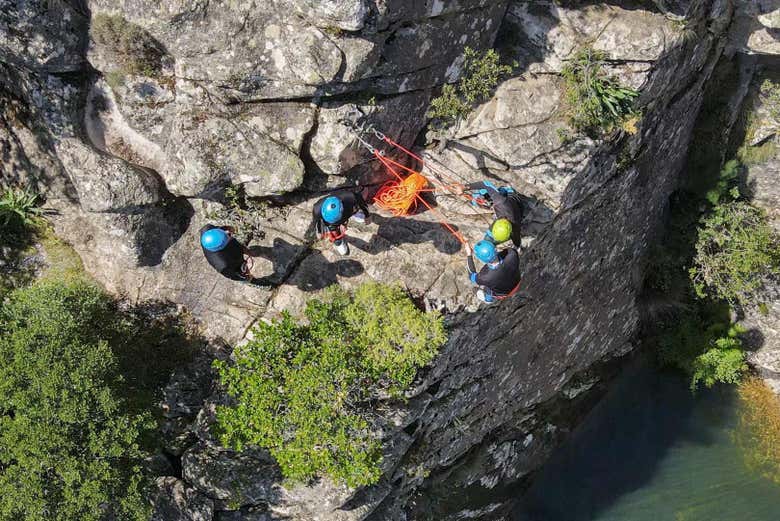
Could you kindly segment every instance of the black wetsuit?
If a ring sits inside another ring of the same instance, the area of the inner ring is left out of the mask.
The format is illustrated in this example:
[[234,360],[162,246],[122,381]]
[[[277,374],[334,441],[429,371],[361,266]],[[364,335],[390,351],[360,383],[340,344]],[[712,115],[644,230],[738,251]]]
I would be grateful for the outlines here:
[[522,205],[515,193],[506,195],[492,187],[484,184],[482,181],[468,185],[468,190],[474,190],[485,189],[492,203],[496,219],[504,218],[510,221],[512,225],[512,230],[511,239],[516,247],[521,247],[521,224],[524,214]]
[[[233,280],[249,280],[246,276],[242,274],[242,267],[244,264],[244,250],[241,245],[235,238],[231,237],[229,242],[222,250],[215,252],[210,251],[201,246],[205,256],[210,265],[217,271],[224,276]],[[207,231],[219,227],[208,224],[200,230],[200,235]]]
[[490,291],[493,296],[504,296],[510,294],[516,287],[520,281],[519,255],[514,248],[507,248],[497,253],[501,263],[493,269],[487,263],[477,274],[473,256],[469,255],[467,262],[472,282],[477,284]]
[[[367,205],[360,192],[344,192],[342,193],[333,193],[317,201],[313,208],[313,219],[315,223],[316,232],[321,235],[327,232],[331,232],[338,233],[340,226],[348,222],[350,218],[359,211],[363,211],[366,217],[369,217],[369,211]],[[341,200],[343,207],[342,217],[338,222],[332,223],[327,223],[322,217],[321,210],[324,200],[332,196],[336,196]]]

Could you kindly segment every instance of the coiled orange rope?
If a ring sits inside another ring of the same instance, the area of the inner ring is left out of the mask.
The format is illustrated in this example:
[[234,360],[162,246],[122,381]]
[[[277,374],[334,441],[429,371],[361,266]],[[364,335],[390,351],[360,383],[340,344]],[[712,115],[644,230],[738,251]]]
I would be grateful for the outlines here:
[[428,181],[425,177],[415,171],[401,181],[390,181],[380,188],[375,197],[374,201],[377,206],[390,212],[395,216],[407,216],[417,208],[417,197],[419,193],[427,191]]

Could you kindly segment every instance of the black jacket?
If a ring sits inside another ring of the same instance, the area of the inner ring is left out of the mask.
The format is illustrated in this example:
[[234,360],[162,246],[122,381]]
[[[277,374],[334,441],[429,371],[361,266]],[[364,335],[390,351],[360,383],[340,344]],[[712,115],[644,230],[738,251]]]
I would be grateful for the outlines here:
[[[226,277],[233,280],[246,280],[246,278],[242,273],[242,267],[244,263],[243,248],[236,239],[231,237],[229,242],[224,249],[214,252],[207,250],[201,245],[201,247],[207,260],[212,267],[221,274]],[[218,227],[209,224],[200,229],[200,235],[207,231]]]
[[[333,193],[326,196],[317,201],[313,208],[313,219],[317,234],[323,234],[329,231],[334,232],[338,231],[340,226],[344,224],[356,213],[362,210],[367,218],[370,214],[367,205],[360,192],[343,192],[341,193]],[[325,199],[334,195],[339,198],[343,205],[343,212],[341,220],[335,223],[326,223],[322,217],[321,212],[322,205]]]
[[512,224],[512,232],[511,239],[516,247],[521,247],[521,224],[524,214],[522,205],[515,194],[506,195],[495,189],[480,182],[468,185],[468,190],[474,190],[485,189],[489,198],[492,202],[494,212],[496,219],[505,218]]
[[477,274],[473,257],[470,255],[467,260],[472,282],[473,282],[489,290],[496,296],[501,296],[508,295],[519,284],[520,279],[519,256],[515,248],[508,248],[499,252],[498,256],[501,262],[496,268],[492,268],[485,264]]

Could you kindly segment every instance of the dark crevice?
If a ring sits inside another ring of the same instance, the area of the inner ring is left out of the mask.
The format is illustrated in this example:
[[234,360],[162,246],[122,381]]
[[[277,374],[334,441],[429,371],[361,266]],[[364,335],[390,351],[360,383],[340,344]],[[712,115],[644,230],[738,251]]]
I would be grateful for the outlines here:
[[162,454],[166,459],[170,465],[172,470],[172,475],[178,479],[183,479],[183,473],[182,458],[180,455],[176,455],[172,453],[167,450],[163,449]]

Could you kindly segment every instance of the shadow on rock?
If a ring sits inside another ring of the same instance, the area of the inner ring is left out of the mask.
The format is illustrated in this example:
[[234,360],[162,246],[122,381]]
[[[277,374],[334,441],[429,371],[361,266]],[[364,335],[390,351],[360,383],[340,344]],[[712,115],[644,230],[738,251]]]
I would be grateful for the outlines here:
[[[422,221],[404,217],[396,217],[388,218],[373,214],[371,220],[379,226],[376,234],[367,242],[355,237],[349,237],[348,241],[351,245],[370,255],[375,255],[405,244],[420,244],[429,242],[440,252],[448,254],[454,254],[461,250],[462,246],[458,239],[439,223]],[[384,240],[374,240],[378,238]]]
[[365,272],[363,265],[359,261],[347,258],[338,260],[334,262],[326,258],[320,251],[289,243],[283,239],[275,238],[272,247],[255,245],[249,248],[249,252],[252,257],[263,257],[273,262],[273,274],[255,278],[253,284],[260,286],[279,286],[285,284],[295,285],[299,290],[308,292],[320,290],[337,283],[339,277],[356,277]]

